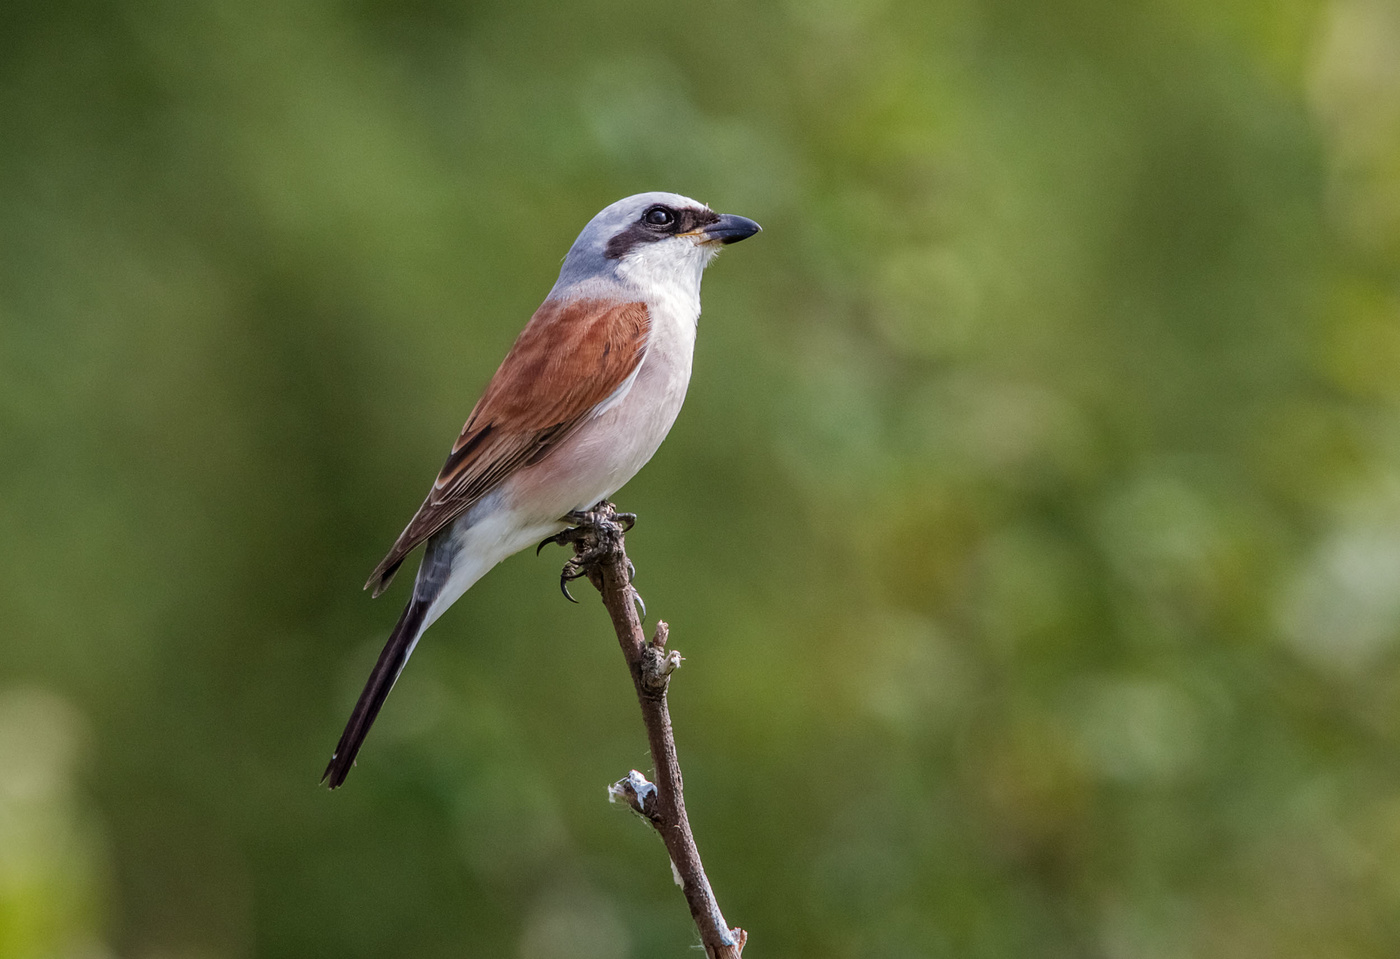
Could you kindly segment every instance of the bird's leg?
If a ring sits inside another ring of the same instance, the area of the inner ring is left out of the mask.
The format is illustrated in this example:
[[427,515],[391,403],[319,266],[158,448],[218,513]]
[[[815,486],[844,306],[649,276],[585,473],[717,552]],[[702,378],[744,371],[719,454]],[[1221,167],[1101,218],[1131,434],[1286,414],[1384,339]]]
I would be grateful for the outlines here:
[[[599,565],[617,552],[621,548],[623,535],[635,525],[636,514],[617,512],[612,503],[604,499],[589,510],[571,512],[561,518],[573,525],[542,541],[537,548],[537,554],[547,545],[569,545],[576,553],[562,568],[560,581],[561,591],[571,602],[576,602],[568,590],[568,583],[584,576],[593,577]],[[635,577],[635,567],[628,560],[628,583]],[[633,594],[645,617],[645,607],[634,588]]]

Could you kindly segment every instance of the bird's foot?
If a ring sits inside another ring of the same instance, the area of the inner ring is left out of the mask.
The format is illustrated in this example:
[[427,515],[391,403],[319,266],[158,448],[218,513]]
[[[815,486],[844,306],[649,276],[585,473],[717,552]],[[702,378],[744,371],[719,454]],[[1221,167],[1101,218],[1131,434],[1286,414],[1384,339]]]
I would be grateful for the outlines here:
[[[537,555],[547,545],[566,545],[573,548],[575,555],[565,563],[561,571],[560,586],[564,596],[572,602],[577,602],[569,592],[568,583],[586,576],[598,586],[599,567],[619,552],[623,543],[623,535],[635,525],[636,514],[617,512],[612,503],[604,500],[589,510],[569,512],[563,519],[573,525],[542,541],[537,548]],[[627,568],[629,586],[635,575],[635,567],[628,559]],[[633,594],[645,617],[645,607],[634,589]]]

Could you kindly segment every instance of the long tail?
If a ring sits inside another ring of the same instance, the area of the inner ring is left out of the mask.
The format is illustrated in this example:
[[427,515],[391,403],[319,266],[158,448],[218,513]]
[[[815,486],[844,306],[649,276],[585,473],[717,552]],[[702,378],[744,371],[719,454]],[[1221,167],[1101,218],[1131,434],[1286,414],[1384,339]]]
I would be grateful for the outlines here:
[[416,589],[414,596],[406,606],[382,652],[358,700],[322,779],[332,789],[339,787],[345,780],[363,743],[383,704],[409,657],[418,638],[426,627],[426,615],[431,604],[431,598],[422,598]]

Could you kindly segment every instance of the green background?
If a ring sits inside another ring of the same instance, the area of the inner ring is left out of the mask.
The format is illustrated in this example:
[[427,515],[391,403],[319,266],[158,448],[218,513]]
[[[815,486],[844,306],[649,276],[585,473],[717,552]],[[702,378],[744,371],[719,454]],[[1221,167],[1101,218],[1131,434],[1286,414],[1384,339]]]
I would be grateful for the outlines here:
[[1096,959],[1395,957],[1400,938],[1400,9],[1384,0],[592,2],[390,0],[8,0],[0,27],[0,956],[16,959],[272,959],[496,956],[541,959],[689,956],[696,938],[656,837],[604,797],[607,784],[648,761],[628,678],[597,597],[570,607],[555,588],[562,551],[507,561],[437,624],[407,670],[345,789],[330,795],[316,781],[407,588],[372,603],[359,587],[418,503],[473,402],[593,212],[639,190],[676,190],[765,225],[708,271],[691,396],[666,446],[617,500],[642,517],[629,542],[643,595],[688,660],[671,691],[693,822],[721,903],[758,957],[1092,957]]

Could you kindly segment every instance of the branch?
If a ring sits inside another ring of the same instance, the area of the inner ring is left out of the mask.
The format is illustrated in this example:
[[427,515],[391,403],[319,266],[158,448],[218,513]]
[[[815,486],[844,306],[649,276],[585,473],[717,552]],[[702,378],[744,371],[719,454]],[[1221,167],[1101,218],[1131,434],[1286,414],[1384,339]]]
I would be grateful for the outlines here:
[[667,702],[670,676],[683,660],[677,651],[667,651],[668,626],[660,621],[650,642],[646,640],[635,604],[641,602],[631,584],[632,566],[625,553],[623,535],[636,518],[616,512],[612,504],[605,501],[583,516],[573,516],[580,524],[554,539],[573,546],[576,556],[564,567],[564,582],[586,576],[600,592],[612,622],[635,687],[647,733],[656,779],[655,785],[635,770],[609,789],[610,801],[620,799],[654,826],[667,848],[677,884],[681,887],[709,959],[739,959],[748,936],[744,930],[727,926],[703,867],[686,814],[681,775]]

